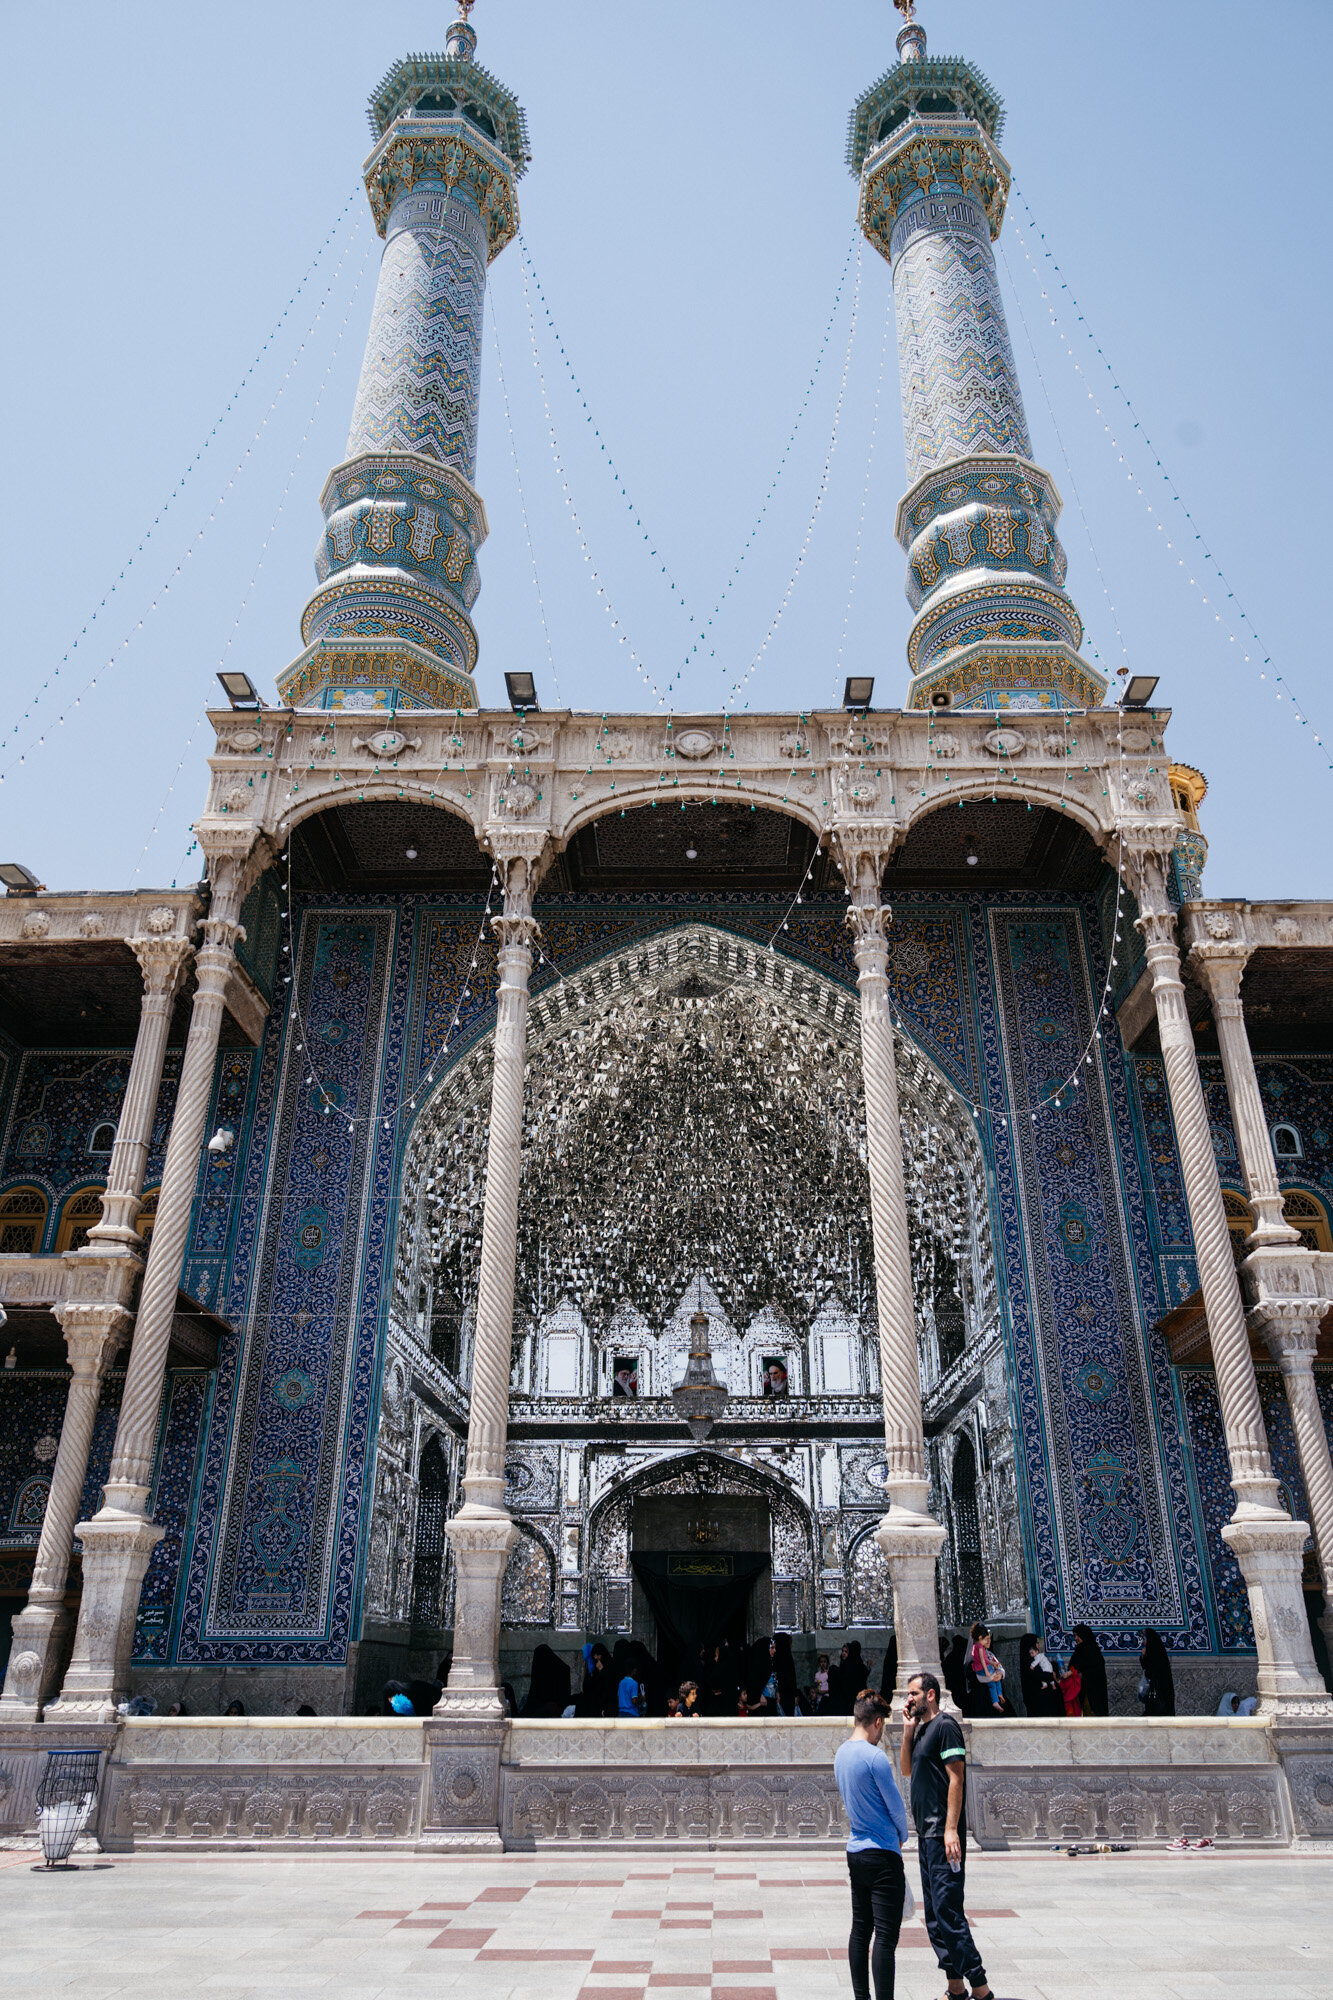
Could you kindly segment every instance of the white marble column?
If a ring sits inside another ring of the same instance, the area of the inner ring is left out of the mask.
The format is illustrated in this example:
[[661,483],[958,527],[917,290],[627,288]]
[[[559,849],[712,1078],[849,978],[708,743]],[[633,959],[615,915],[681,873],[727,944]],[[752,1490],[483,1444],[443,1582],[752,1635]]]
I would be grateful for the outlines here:
[[88,1233],[88,1244],[95,1249],[122,1249],[141,1254],[143,1245],[134,1225],[139,1211],[171,1019],[177,994],[193,953],[188,941],[177,937],[161,938],[145,936],[129,940],[143,973],[143,993],[135,1046],[111,1155],[100,1219]]
[[1301,1586],[1302,1549],[1308,1532],[1305,1522],[1294,1522],[1281,1506],[1271,1463],[1191,1027],[1187,1013],[1166,874],[1176,826],[1122,831],[1122,854],[1140,912],[1137,923],[1145,941],[1161,1045],[1228,1450],[1236,1508],[1222,1535],[1235,1553],[1246,1583],[1257,1650],[1260,1705],[1265,1712],[1333,1714],[1333,1707],[1314,1660]]
[[1289,1246],[1299,1242],[1299,1233],[1284,1219],[1284,1204],[1244,1018],[1240,986],[1251,948],[1237,940],[1194,944],[1188,956],[1211,1000],[1247,1197],[1256,1221],[1246,1247]]
[[203,924],[204,941],[197,954],[197,983],[168,1144],[155,1224],[137,1312],[110,1471],[99,1513],[76,1529],[83,1544],[83,1591],[73,1654],[54,1713],[107,1715],[126,1691],[140,1588],[153,1550],[163,1531],[146,1517],[168,1353],[212,1088],[227,985],[241,928],[237,919],[244,890],[241,861],[227,853],[214,866],[212,902]]
[[1299,1232],[1285,1220],[1283,1197],[1243,1012],[1240,984],[1252,947],[1238,940],[1196,941],[1189,956],[1212,1002],[1246,1193],[1256,1224],[1245,1246],[1253,1258],[1254,1284],[1261,1298],[1248,1312],[1249,1325],[1263,1336],[1284,1377],[1325,1598],[1321,1625],[1333,1642],[1333,1466],[1313,1374],[1317,1331],[1325,1302],[1312,1297],[1271,1295],[1273,1280],[1288,1287],[1302,1275],[1291,1267],[1312,1260],[1301,1245]]
[[935,1583],[936,1562],[947,1532],[927,1511],[929,1480],[924,1441],[920,1374],[894,1045],[887,976],[887,930],[891,914],[881,901],[881,881],[887,853],[859,851],[849,855],[844,865],[853,885],[848,920],[852,927],[858,981],[871,1214],[878,1311],[881,1384],[885,1426],[888,1510],[875,1533],[890,1574],[898,1658],[895,1698],[899,1700],[913,1674],[924,1669],[941,1679],[943,1705],[953,1706],[942,1684],[938,1639],[939,1617]]
[[505,1713],[498,1671],[502,1580],[518,1531],[504,1505],[505,1463],[512,1356],[513,1312],[524,1099],[525,1049],[535,926],[532,910],[537,868],[530,857],[499,862],[504,886],[504,912],[492,921],[499,943],[499,984],[493,1046],[493,1076],[478,1294],[469,1391],[469,1418],[463,1505],[446,1525],[455,1567],[454,1655],[449,1680],[435,1713],[455,1717],[497,1718]]
[[1262,1332],[1274,1360],[1282,1372],[1292,1419],[1316,1554],[1324,1586],[1325,1610],[1320,1621],[1326,1636],[1333,1642],[1333,1462],[1313,1371],[1319,1326],[1327,1301],[1290,1299],[1267,1300],[1251,1310],[1250,1321]]
[[55,1690],[62,1648],[73,1615],[63,1605],[76,1524],[81,1503],[96,1415],[105,1375],[131,1325],[133,1315],[123,1306],[100,1302],[56,1304],[54,1311],[63,1328],[72,1374],[27,1603],[14,1621],[12,1645],[0,1706],[0,1721],[35,1721]]

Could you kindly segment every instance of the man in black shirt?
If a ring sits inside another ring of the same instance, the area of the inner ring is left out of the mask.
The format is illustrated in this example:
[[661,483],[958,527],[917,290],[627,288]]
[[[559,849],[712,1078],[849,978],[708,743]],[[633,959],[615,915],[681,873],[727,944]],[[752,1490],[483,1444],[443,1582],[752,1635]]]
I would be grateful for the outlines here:
[[934,1675],[924,1671],[911,1677],[906,1696],[899,1768],[910,1781],[911,1811],[917,1835],[925,1926],[940,1967],[947,1975],[949,1995],[963,1996],[970,1981],[974,2000],[992,2000],[992,1991],[964,1913],[965,1815],[965,1745],[961,1727],[952,1715],[940,1714],[940,1684]]

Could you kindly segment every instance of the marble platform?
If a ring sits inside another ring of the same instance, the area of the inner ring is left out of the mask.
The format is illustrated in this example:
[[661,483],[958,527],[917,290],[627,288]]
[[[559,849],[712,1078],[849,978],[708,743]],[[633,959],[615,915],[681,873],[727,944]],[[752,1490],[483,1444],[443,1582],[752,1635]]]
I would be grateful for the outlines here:
[[[439,1718],[130,1718],[98,1731],[40,1724],[0,1727],[0,1841],[30,1837],[35,1830],[33,1798],[48,1748],[95,1743],[105,1754],[96,1832],[107,1851],[201,1848],[296,1850],[322,1848],[475,1851],[627,1848],[661,1850],[763,1845],[840,1847],[847,1832],[832,1776],[832,1759],[848,1728],[840,1721],[527,1721],[482,1725]],[[1183,1836],[1238,1848],[1333,1848],[1333,1726],[1253,1719],[1185,1718],[968,1722],[968,1818],[973,1837],[983,1849],[1016,1850],[1106,1839],[1151,1849]]]

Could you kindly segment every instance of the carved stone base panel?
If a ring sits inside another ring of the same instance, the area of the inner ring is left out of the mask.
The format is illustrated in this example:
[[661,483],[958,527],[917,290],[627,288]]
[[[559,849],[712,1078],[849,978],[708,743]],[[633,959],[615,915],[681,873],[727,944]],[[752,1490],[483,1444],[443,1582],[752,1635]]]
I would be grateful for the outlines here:
[[102,1813],[103,1844],[109,1851],[174,1848],[184,1845],[304,1848],[332,1843],[353,1847],[412,1846],[420,1824],[421,1769],[369,1766],[284,1768],[272,1764],[206,1766],[152,1765],[110,1767]]
[[1275,1768],[1150,1770],[1135,1766],[1127,1769],[971,1770],[968,1779],[968,1821],[981,1848],[1041,1847],[1060,1842],[1109,1841],[1158,1845],[1180,1837],[1250,1845],[1285,1846],[1288,1842],[1281,1773]]
[[10,1654],[0,1704],[0,1715],[7,1721],[36,1721],[44,1703],[53,1699],[57,1688],[61,1663],[73,1616],[63,1605],[28,1604],[14,1619]]
[[550,1846],[718,1846],[776,1842],[839,1847],[846,1843],[847,1824],[830,1766],[749,1764],[734,1766],[654,1763],[643,1766],[542,1767],[505,1765],[501,1772],[501,1830],[506,1850]]
[[488,1714],[470,1718],[452,1712],[424,1724],[428,1777],[420,1846],[434,1850],[498,1851],[502,1844],[498,1829],[500,1816],[500,1760],[508,1724]]
[[1333,1729],[1327,1724],[1308,1724],[1280,1722],[1273,1724],[1270,1737],[1286,1778],[1294,1845],[1310,1844],[1322,1850],[1333,1844]]

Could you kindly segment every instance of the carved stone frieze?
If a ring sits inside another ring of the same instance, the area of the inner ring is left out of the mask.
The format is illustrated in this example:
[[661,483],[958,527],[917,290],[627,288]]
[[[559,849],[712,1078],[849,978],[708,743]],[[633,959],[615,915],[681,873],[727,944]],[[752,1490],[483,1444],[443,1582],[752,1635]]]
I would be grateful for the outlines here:
[[846,1837],[846,1821],[831,1770],[825,1765],[655,1765],[645,1767],[543,1768],[504,1766],[501,1773],[501,1830],[505,1847],[527,1847],[566,1842],[657,1843],[744,1845],[760,1842],[842,1843]]
[[1229,1771],[1191,1765],[1157,1771],[1138,1768],[1096,1770],[1074,1765],[1034,1772],[1029,1769],[968,1770],[969,1823],[982,1847],[1044,1846],[1058,1842],[1097,1841],[1160,1843],[1176,1838],[1211,1839],[1219,1843],[1286,1845],[1280,1776],[1276,1768],[1247,1766]]
[[200,1843],[210,1845],[269,1843],[285,1846],[327,1842],[363,1845],[413,1843],[420,1827],[422,1778],[413,1768],[317,1766],[295,1770],[273,1765],[112,1765],[107,1772],[107,1795],[101,1820],[103,1845],[112,1851]]

